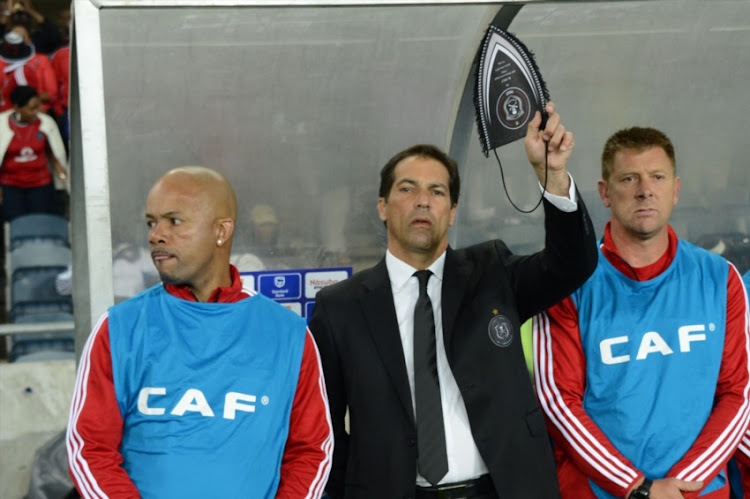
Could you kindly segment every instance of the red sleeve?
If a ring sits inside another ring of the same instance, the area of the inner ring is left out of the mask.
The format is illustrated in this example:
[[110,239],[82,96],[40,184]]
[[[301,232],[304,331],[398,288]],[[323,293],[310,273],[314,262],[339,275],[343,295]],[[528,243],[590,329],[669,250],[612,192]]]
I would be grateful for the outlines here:
[[[728,281],[725,340],[722,361],[718,378],[712,413],[695,441],[680,461],[673,466],[668,475],[691,481],[701,480],[708,483],[724,468],[739,444],[748,427],[750,419],[750,407],[748,403],[748,392],[750,388],[750,375],[748,369],[748,352],[750,348],[750,327],[748,323],[748,305],[740,277],[735,268],[730,265]],[[688,494],[684,493],[685,497],[697,497],[697,493]]]
[[321,497],[330,472],[333,449],[333,435],[324,380],[319,353],[309,329],[307,332],[297,388],[292,407],[289,432],[282,460],[280,485],[276,497],[292,499]]
[[567,477],[565,468],[558,463],[558,473],[561,485],[565,484],[572,491],[590,490],[586,482],[589,478],[609,492],[622,498],[643,475],[632,463],[619,452],[583,409],[586,373],[586,361],[581,343],[577,311],[573,300],[569,297],[534,318],[533,329],[535,368],[535,381],[540,404],[547,417],[549,431],[558,449],[557,454],[562,454],[571,466]]
[[60,115],[64,109],[68,107],[69,79],[69,47],[66,46],[59,49],[55,52],[51,58],[51,62],[57,81],[58,95],[59,97],[55,111]]
[[[748,494],[750,494],[750,429],[748,429],[743,436],[735,456],[738,462],[740,468],[743,481],[743,491]],[[748,295],[750,288],[749,289],[745,283],[745,294],[746,298],[750,298]],[[745,274],[746,279],[750,274]],[[748,322],[750,322],[750,318],[747,318]]]
[[47,93],[49,97],[49,102],[42,105],[43,110],[47,110],[55,105],[59,99],[57,79],[53,68],[48,57],[43,54],[37,54],[37,62],[35,66],[35,70],[38,84],[36,88],[40,94],[43,92]]
[[121,466],[123,459],[120,450],[123,422],[114,387],[111,361],[107,314],[105,314],[94,328],[84,347],[78,368],[66,437],[69,472],[82,498],[127,498],[140,497],[137,489]]

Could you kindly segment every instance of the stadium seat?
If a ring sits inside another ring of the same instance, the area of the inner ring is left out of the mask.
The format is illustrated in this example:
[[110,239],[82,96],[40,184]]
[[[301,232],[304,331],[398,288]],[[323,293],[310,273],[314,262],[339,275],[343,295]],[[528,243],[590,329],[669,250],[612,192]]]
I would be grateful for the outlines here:
[[42,333],[32,333],[12,336],[12,346],[9,358],[10,362],[16,362],[42,360],[50,360],[73,359],[75,355],[74,340],[74,334],[72,329]]
[[55,279],[58,274],[66,270],[71,261],[71,249],[49,241],[36,241],[26,243],[10,252],[8,266],[8,274],[10,278],[7,282],[7,307],[11,314],[11,321],[16,321],[18,317],[22,315],[42,313],[72,312],[72,302],[70,296],[59,295],[55,287]]
[[16,323],[25,321],[20,317],[29,315],[71,313],[73,308],[70,295],[60,295],[57,291],[55,285],[55,279],[60,271],[58,267],[23,267],[14,274],[11,285],[10,301],[11,321]]
[[67,323],[73,321],[73,313],[56,312],[54,313],[42,313],[23,315],[17,317],[15,322],[28,324],[39,323],[60,323],[60,329],[37,333],[14,334],[10,336],[11,342],[11,347],[9,351],[9,361],[14,362],[21,362],[41,360],[73,359],[75,354],[74,339],[74,330]]
[[69,232],[68,221],[64,218],[57,215],[39,213],[26,215],[13,219],[9,224],[9,247],[11,251],[15,249],[19,246],[28,242],[41,241],[49,241],[60,245],[69,246]]
[[41,240],[23,244],[10,252],[10,257],[9,267],[11,280],[14,280],[26,270],[44,268],[54,268],[61,272],[66,270],[71,261],[71,252],[70,248],[48,241]]

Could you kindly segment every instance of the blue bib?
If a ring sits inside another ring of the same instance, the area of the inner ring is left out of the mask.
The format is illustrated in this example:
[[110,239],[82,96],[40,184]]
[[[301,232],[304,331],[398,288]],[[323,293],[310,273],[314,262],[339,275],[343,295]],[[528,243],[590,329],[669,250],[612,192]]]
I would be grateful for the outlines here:
[[110,309],[109,326],[114,385],[124,424],[121,451],[124,458],[123,466],[144,498],[197,497],[274,497],[280,480],[279,472],[287,435],[292,404],[297,384],[306,334],[306,320],[259,294],[234,303],[202,303],[183,300],[170,295],[160,284]]
[[[635,281],[623,275],[601,253],[595,274],[572,296],[578,311],[582,345],[586,360],[586,385],[583,401],[584,409],[617,449],[649,478],[661,478],[681,459],[697,437],[711,413],[722,356],[725,337],[728,265],[725,260],[684,241],[679,241],[675,259],[664,273],[648,281]],[[703,492],[719,489],[727,479],[721,473]],[[615,498],[590,481],[597,498]]]

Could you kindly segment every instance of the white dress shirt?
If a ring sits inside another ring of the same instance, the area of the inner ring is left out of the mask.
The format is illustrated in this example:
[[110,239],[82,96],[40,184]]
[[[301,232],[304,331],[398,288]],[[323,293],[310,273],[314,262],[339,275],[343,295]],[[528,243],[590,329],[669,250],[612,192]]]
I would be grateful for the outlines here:
[[[444,252],[428,269],[434,274],[429,279],[427,289],[433,308],[435,323],[437,366],[445,431],[448,471],[439,483],[446,484],[473,479],[487,473],[488,470],[473,439],[463,398],[448,363],[443,338],[442,315],[442,285],[445,256]],[[413,274],[418,270],[395,257],[391,252],[387,250],[385,259],[391,286],[410,388],[414,413],[416,414],[415,401],[413,343],[414,310],[419,294],[418,280]],[[575,195],[575,186],[571,176],[571,184],[568,198],[547,193],[543,195],[556,207],[562,211],[571,212],[578,210]],[[417,473],[416,482],[419,486],[431,486],[426,479]]]
[[[451,483],[475,478],[488,472],[473,439],[464,402],[447,360],[443,339],[442,317],[441,310],[442,282],[445,252],[429,268],[433,274],[429,279],[427,288],[434,312],[435,324],[437,367],[445,432],[448,463],[448,472],[439,483]],[[413,347],[414,308],[420,292],[417,278],[413,275],[416,269],[395,257],[391,252],[386,252],[386,263],[391,285],[412,398],[412,403],[415,415],[414,398],[414,368]],[[418,474],[417,485],[430,486],[429,482]]]
[[570,180],[570,185],[568,195],[567,197],[555,195],[543,190],[541,183],[538,183],[540,191],[544,193],[544,197],[554,206],[561,211],[570,213],[577,211],[577,203],[575,183],[569,172],[568,176]]

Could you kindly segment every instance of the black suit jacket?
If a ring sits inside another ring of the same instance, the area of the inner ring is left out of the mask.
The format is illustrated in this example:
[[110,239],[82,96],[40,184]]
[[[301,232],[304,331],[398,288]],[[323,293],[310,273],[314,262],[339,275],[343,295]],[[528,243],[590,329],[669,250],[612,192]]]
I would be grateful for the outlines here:
[[[499,239],[459,250],[447,249],[442,286],[442,312],[445,348],[450,367],[464,399],[474,440],[490,472],[500,499],[547,499],[559,496],[554,463],[542,415],[526,369],[519,332],[522,322],[569,295],[593,273],[597,259],[595,235],[583,203],[579,196],[577,212],[564,214],[545,201],[546,248],[531,256],[514,256]],[[310,327],[321,353],[335,437],[334,461],[327,488],[331,497],[387,499],[415,496],[417,465],[416,428],[405,362],[385,260],[380,263],[318,293]],[[512,341],[506,347],[507,336],[493,342],[489,324],[495,314],[505,316],[511,325]],[[348,406],[350,415],[350,433],[345,431],[344,418]]]

